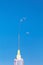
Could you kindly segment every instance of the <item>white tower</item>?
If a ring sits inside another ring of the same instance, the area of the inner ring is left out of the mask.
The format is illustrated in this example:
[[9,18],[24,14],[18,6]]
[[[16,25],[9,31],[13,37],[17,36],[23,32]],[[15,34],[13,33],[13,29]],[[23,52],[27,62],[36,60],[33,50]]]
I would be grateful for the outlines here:
[[20,35],[18,35],[18,49],[16,59],[14,59],[14,65],[24,65],[24,61],[22,57],[21,58],[20,49]]

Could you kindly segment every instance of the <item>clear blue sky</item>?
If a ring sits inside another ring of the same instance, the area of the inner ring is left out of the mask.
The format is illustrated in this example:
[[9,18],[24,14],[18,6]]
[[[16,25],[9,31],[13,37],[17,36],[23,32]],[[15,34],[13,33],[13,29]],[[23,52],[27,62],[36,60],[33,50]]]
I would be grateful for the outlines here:
[[[14,65],[13,62],[14,62],[14,58],[16,57],[18,46],[17,47],[18,43],[18,32],[19,32],[18,28],[18,24],[19,20],[23,17],[26,17],[27,18],[25,22],[20,23],[20,38],[21,36],[20,42],[20,46],[22,57],[24,58],[24,62],[25,64],[23,65],[43,65],[43,0],[0,0],[0,65]],[[28,35],[24,32],[28,31],[31,33]]]

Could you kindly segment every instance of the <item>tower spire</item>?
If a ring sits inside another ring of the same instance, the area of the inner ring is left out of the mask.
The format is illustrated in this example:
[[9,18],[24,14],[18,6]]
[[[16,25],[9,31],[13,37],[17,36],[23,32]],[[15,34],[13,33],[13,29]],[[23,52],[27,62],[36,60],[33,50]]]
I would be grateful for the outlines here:
[[18,49],[16,58],[19,59],[21,59],[20,48],[20,34],[18,34]]
[[18,34],[18,48],[20,51],[20,34]]
[[21,58],[20,49],[20,26],[19,24],[19,28],[18,39],[18,49],[16,57],[16,59],[14,59],[14,65],[24,65],[24,61],[22,57]]

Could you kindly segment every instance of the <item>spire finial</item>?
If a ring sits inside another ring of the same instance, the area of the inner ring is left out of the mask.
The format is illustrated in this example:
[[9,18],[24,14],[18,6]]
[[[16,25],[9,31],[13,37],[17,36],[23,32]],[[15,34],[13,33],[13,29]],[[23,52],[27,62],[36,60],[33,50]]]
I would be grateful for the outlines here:
[[20,34],[18,34],[18,48],[20,51]]

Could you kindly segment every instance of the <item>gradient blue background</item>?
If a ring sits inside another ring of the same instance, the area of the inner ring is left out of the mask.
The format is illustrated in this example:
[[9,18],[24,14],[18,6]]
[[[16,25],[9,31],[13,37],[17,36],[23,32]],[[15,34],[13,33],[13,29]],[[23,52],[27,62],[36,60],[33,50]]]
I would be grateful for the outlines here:
[[[17,47],[18,43],[18,32],[20,32],[20,38],[21,36],[20,41],[20,47],[22,56],[24,59],[24,65],[43,65],[43,0],[0,0],[0,65],[15,65],[13,64],[14,62],[14,58],[16,57],[18,46]],[[25,22],[19,23],[19,22],[22,17],[26,17],[27,18]],[[20,23],[20,31],[18,30],[18,26]],[[28,30],[30,33],[28,36],[26,33]]]

